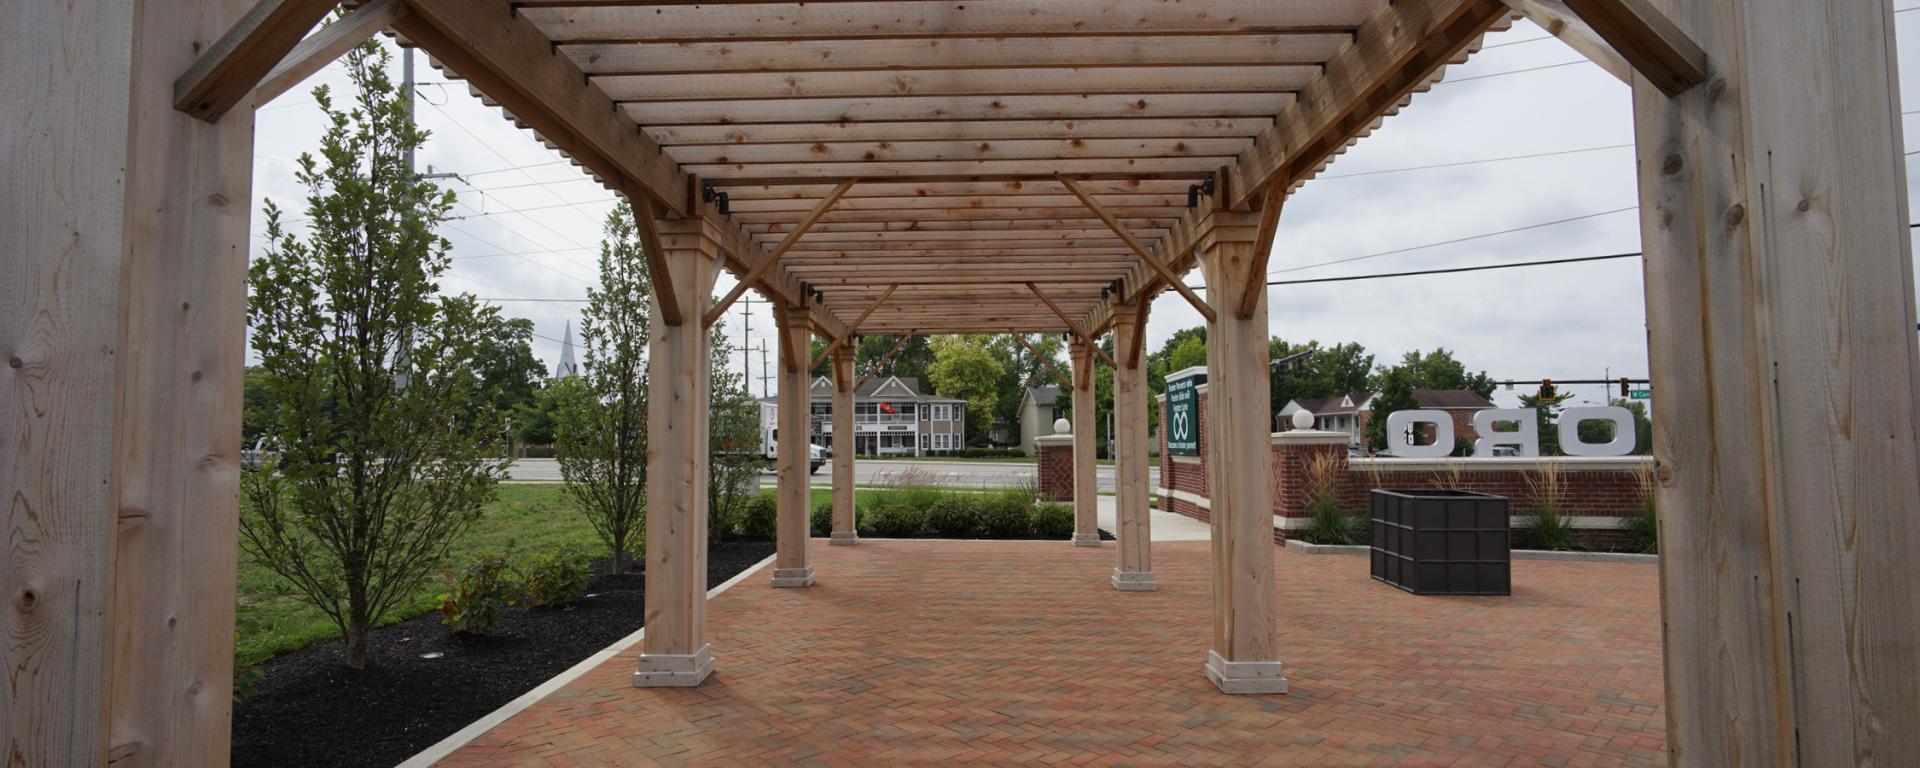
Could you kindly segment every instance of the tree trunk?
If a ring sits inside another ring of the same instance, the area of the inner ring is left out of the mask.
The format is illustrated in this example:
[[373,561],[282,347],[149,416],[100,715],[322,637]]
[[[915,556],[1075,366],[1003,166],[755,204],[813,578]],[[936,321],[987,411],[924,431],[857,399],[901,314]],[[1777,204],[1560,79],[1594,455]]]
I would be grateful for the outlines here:
[[372,627],[369,620],[364,587],[350,585],[346,645],[346,659],[348,666],[354,669],[363,669],[367,666],[368,638]]

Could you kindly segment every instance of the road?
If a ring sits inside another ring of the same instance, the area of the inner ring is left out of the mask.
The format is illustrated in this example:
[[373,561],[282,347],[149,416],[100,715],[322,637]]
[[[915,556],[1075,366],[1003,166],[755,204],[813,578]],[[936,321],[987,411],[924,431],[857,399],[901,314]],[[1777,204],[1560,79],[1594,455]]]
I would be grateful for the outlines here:
[[[894,483],[910,475],[916,483],[955,487],[1013,487],[1034,481],[1035,465],[1031,463],[948,461],[933,459],[913,460],[868,460],[855,462],[855,482],[858,487]],[[510,480],[557,482],[562,480],[556,460],[550,459],[520,459],[509,470]],[[1097,486],[1104,492],[1114,490],[1114,469],[1109,464],[1096,467]],[[823,465],[813,477],[815,486],[830,483],[830,466]],[[1149,467],[1149,487],[1158,483],[1158,471],[1156,465]],[[763,474],[762,484],[773,483],[773,473]]]

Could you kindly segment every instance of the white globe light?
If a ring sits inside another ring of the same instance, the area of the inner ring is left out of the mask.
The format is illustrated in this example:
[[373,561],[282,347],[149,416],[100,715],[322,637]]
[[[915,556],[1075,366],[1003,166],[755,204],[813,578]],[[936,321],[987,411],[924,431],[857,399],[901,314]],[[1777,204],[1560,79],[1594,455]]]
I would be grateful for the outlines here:
[[1294,429],[1305,430],[1311,429],[1314,425],[1315,417],[1312,412],[1302,409],[1295,412],[1291,418]]
[[1056,420],[1053,424],[1053,431],[1057,434],[1065,434],[1069,432],[1071,428],[1070,422],[1064,418]]

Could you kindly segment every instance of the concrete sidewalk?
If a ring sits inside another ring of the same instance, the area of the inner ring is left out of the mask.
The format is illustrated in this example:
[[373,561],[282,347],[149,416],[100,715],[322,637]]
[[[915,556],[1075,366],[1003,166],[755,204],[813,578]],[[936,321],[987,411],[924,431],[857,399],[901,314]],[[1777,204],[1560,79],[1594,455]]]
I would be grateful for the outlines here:
[[[1149,517],[1149,537],[1151,541],[1210,541],[1211,532],[1209,524],[1185,516],[1150,508]],[[1115,496],[1103,495],[1098,497],[1098,524],[1101,529],[1117,533],[1117,501]]]

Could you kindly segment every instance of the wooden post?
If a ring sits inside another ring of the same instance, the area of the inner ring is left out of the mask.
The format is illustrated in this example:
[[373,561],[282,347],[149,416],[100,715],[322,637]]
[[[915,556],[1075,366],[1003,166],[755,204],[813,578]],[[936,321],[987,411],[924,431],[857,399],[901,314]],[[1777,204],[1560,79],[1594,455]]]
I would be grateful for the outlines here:
[[1117,564],[1110,582],[1117,589],[1128,591],[1152,591],[1158,587],[1151,569],[1150,546],[1150,502],[1148,482],[1147,387],[1143,355],[1129,354],[1145,332],[1143,307],[1121,303],[1114,308],[1114,340],[1119,366],[1113,369],[1114,412],[1116,429],[1115,455]]
[[[649,344],[648,459],[644,653],[639,656],[634,684],[641,687],[698,685],[712,671],[713,661],[705,638],[711,378],[708,330],[699,323],[667,324],[658,301],[654,302]],[[669,264],[670,281],[654,283],[654,292],[672,291],[682,309],[708,304],[718,271],[720,233],[704,220],[664,220],[659,222],[662,255]]]
[[168,3],[30,3],[11,8],[0,41],[14,66],[0,83],[0,100],[18,107],[0,113],[0,132],[10,143],[0,162],[9,186],[0,213],[0,392],[0,431],[9,445],[0,459],[0,517],[10,542],[0,553],[0,588],[5,596],[0,662],[9,672],[0,707],[9,765],[226,765],[229,758],[246,259],[253,127],[250,112],[208,124],[173,109],[173,80],[251,7],[242,0]]
[[812,331],[807,306],[775,302],[779,362],[776,368],[778,387],[776,560],[771,582],[776,587],[810,587],[815,580],[808,554],[810,470],[810,382],[807,368]]
[[1101,543],[1098,530],[1096,461],[1097,409],[1094,393],[1094,347],[1086,338],[1076,336],[1069,345],[1072,374],[1073,472],[1075,527],[1072,542],[1075,547],[1098,547]]
[[[1275,643],[1273,534],[1268,371],[1268,307],[1262,296],[1245,319],[1235,312],[1219,312],[1208,333],[1207,465],[1211,513],[1213,582],[1213,647],[1204,671],[1224,693],[1285,693],[1287,685]],[[1242,291],[1265,291],[1264,281],[1251,279],[1256,263],[1257,215],[1215,211],[1209,218],[1215,245],[1200,256],[1205,283],[1212,291],[1211,297],[1219,306],[1238,307]],[[1244,218],[1249,226],[1227,226],[1233,218]]]
[[831,422],[834,427],[832,438],[832,497],[833,509],[830,545],[852,545],[857,543],[854,484],[855,454],[854,437],[856,428],[853,403],[855,390],[853,368],[856,350],[850,345],[842,345],[833,355],[834,393],[831,406]]
[[1668,746],[1672,765],[1849,765],[1910,763],[1920,748],[1920,590],[1914,587],[1913,558],[1920,546],[1916,317],[1891,9],[1886,2],[1798,3],[1746,0],[1660,0],[1654,4],[1704,49],[1710,80],[1673,98],[1642,76],[1634,89],[1652,376],[1668,409],[1655,422]]

